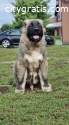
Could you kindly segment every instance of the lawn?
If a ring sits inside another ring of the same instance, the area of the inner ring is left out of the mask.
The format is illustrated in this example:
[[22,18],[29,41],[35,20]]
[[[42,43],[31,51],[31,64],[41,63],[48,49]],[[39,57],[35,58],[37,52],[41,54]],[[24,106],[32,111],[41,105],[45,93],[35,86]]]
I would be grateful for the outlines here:
[[69,125],[69,46],[48,46],[46,47],[47,51],[49,67],[48,75],[49,83],[51,83],[53,91],[50,93],[46,93],[44,92],[40,89],[36,88],[33,92],[28,91],[27,90],[25,94],[14,94],[15,86],[13,86],[13,72],[12,67],[13,63],[17,58],[18,51],[18,47],[12,48],[13,49],[8,49],[2,48],[0,45],[0,87],[2,87],[6,86],[7,90],[7,93],[3,94],[1,92],[0,97],[0,125]]

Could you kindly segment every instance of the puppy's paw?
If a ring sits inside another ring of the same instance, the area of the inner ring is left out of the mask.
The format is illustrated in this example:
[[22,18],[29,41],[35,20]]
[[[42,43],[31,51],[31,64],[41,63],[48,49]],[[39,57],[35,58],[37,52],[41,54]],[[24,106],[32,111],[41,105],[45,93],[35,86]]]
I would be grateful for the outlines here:
[[49,87],[42,87],[42,90],[45,92],[51,92],[52,90],[52,88],[50,84],[49,83]]
[[18,90],[20,89],[15,89],[15,93],[20,93],[24,94],[25,92],[25,90],[24,89]]

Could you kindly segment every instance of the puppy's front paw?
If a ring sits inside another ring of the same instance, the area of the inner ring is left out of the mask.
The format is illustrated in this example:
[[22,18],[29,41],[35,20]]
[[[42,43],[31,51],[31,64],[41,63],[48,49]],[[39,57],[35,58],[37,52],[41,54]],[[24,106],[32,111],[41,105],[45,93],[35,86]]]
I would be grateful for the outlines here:
[[50,84],[49,85],[48,87],[42,87],[42,90],[45,92],[51,92],[52,90],[52,88]]
[[23,89],[19,90],[21,89],[15,89],[15,93],[20,93],[24,94],[25,92],[25,90]]

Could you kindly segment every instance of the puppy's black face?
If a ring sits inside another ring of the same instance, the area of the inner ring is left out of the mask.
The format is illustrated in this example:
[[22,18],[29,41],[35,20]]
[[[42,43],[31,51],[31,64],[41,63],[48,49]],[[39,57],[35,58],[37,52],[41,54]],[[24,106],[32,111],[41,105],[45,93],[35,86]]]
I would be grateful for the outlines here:
[[39,42],[41,39],[43,35],[43,29],[41,25],[38,21],[31,21],[31,22],[28,27],[27,30],[27,35],[30,41],[33,42]]

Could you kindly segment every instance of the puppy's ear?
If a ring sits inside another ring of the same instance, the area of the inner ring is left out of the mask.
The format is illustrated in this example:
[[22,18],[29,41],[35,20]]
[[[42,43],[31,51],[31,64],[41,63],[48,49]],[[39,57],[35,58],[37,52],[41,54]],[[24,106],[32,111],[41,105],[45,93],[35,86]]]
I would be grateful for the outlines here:
[[28,24],[24,21],[23,26],[24,27]]
[[43,27],[43,31],[45,34],[46,30],[46,27],[44,25]]
[[25,32],[27,24],[25,20],[23,23],[22,29],[21,29],[23,33]]
[[23,23],[22,31],[25,33],[29,24],[30,20],[28,19],[26,19]]

